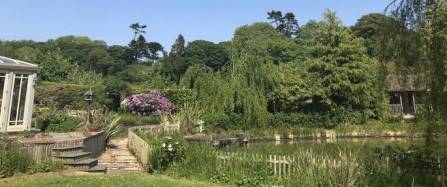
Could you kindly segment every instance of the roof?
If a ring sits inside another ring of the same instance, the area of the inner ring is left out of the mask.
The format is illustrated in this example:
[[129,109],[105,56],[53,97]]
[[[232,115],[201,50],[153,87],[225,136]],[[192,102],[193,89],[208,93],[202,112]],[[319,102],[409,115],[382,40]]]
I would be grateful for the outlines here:
[[387,76],[387,90],[390,91],[426,91],[428,88],[427,83],[425,83],[422,77],[417,75],[410,74],[408,75],[391,75]]
[[0,69],[12,69],[29,70],[36,70],[40,69],[37,65],[22,61],[6,57],[0,56]]

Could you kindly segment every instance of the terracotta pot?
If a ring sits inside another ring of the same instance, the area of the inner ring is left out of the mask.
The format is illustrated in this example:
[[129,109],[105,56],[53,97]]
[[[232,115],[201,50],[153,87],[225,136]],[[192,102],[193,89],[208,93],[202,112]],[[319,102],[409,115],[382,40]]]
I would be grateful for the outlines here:
[[87,125],[87,129],[91,132],[97,132],[101,131],[101,127],[94,125]]

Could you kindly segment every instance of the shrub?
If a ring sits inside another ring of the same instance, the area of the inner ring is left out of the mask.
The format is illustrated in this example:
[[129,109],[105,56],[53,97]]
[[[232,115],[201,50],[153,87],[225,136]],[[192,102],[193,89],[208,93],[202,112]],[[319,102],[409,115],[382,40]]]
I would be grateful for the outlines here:
[[46,158],[46,159],[39,161],[36,163],[30,166],[27,171],[27,174],[42,173],[53,171],[57,171],[65,169],[64,168],[64,166],[62,162],[61,161],[57,161],[51,158]]
[[54,110],[46,112],[42,116],[43,120],[42,121],[42,126],[40,127],[41,131],[46,132],[68,132],[73,131],[77,129],[79,124],[82,123],[82,119],[78,117],[69,116],[66,112],[58,110]]
[[1,146],[5,146],[0,148],[0,178],[8,177],[12,176],[16,173],[25,173],[30,166],[34,163],[33,160],[32,156],[27,149],[23,147],[24,146],[20,144],[15,142],[11,142],[5,145],[0,145]]
[[97,86],[93,87],[84,85],[49,83],[47,82],[36,87],[35,98],[35,103],[40,103],[48,107],[62,110],[65,106],[69,106],[73,109],[83,109],[86,105],[84,98],[85,92],[91,88],[95,95],[95,98],[92,103],[93,108],[100,106],[108,105],[111,101],[111,99],[108,99],[104,86]]
[[202,116],[204,112],[198,108],[198,106],[194,103],[184,103],[182,107],[179,107],[177,111],[174,113],[170,115],[162,114],[160,115],[161,121],[162,124],[167,125],[176,125],[181,128],[179,129],[183,132],[187,132],[191,133],[195,124],[197,124],[202,118]]
[[90,125],[96,126],[100,128],[105,134],[105,143],[107,144],[110,140],[110,139],[114,137],[120,132],[121,132],[123,125],[119,123],[121,116],[121,115],[114,112],[103,109],[101,109],[97,110],[91,111],[90,117],[89,119],[88,113],[84,112],[85,113],[80,113],[80,118],[84,121],[90,120],[91,124]]
[[135,94],[130,97],[126,104],[126,107],[130,110],[132,114],[143,115],[154,115],[154,116],[158,115],[159,111],[163,112],[164,114],[169,115],[175,108],[173,104],[159,92],[155,90],[153,90],[148,93],[145,93]]
[[108,103],[107,108],[111,109],[112,110],[117,111],[120,107],[122,97],[124,97],[130,94],[130,88],[129,83],[126,82],[120,79],[113,77],[107,77],[105,83],[105,88],[106,94],[108,99],[110,99],[110,103]]
[[122,114],[122,116],[119,121],[119,123],[128,126],[136,125],[151,124],[159,124],[160,122],[160,118],[157,116],[141,116],[129,114]]
[[122,129],[122,124],[118,123],[121,117],[122,116],[118,114],[111,111],[103,110],[104,111],[98,110],[100,111],[95,111],[92,116],[92,122],[100,127],[104,131],[105,135],[105,143],[107,144],[110,140],[112,138],[116,136]]
[[193,93],[191,89],[165,89],[161,90],[162,94],[167,98],[173,103],[178,106],[182,106],[185,103],[187,103],[193,100]]
[[204,116],[205,126],[206,129],[210,129],[214,130],[219,129],[228,130],[230,125],[231,125],[230,117],[227,115],[223,113],[209,113]]
[[176,165],[185,158],[185,147],[184,145],[185,143],[181,135],[177,133],[163,133],[152,135],[148,134],[146,130],[138,133],[140,137],[146,140],[150,145],[154,145],[156,148],[150,152],[148,163],[149,170],[152,172],[162,172],[166,170],[170,165]]

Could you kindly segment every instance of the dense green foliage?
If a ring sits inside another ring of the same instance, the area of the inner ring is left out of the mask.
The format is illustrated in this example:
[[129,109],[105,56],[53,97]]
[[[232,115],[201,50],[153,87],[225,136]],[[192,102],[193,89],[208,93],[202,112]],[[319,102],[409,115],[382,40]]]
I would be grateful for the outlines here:
[[74,131],[78,129],[80,124],[84,121],[82,119],[78,117],[69,116],[67,112],[65,111],[58,110],[54,110],[50,111],[46,111],[39,117],[43,119],[41,124],[38,128],[43,132],[70,132]]
[[[353,27],[345,26],[333,11],[326,10],[321,21],[312,20],[300,26],[293,13],[274,10],[267,12],[265,21],[242,26],[236,29],[231,40],[218,43],[203,40],[187,41],[187,36],[179,35],[168,52],[159,43],[146,39],[146,25],[131,23],[130,30],[133,34],[128,46],[108,46],[104,41],[94,40],[84,36],[64,36],[43,42],[28,41],[0,41],[0,55],[36,63],[43,68],[39,75],[40,79],[35,100],[47,106],[61,109],[68,105],[74,109],[82,109],[87,105],[82,96],[90,87],[95,93],[94,107],[105,107],[117,111],[121,109],[121,102],[132,94],[146,93],[152,89],[160,90],[174,105],[182,106],[186,103],[195,103],[200,111],[206,111],[206,117],[212,127],[224,129],[248,129],[272,127],[288,123],[295,126],[332,128],[342,124],[364,124],[370,120],[389,121],[393,119],[388,112],[387,76],[391,75],[418,74],[425,78],[422,83],[431,87],[430,97],[417,99],[424,103],[431,103],[436,112],[445,111],[445,71],[443,64],[445,57],[445,3],[430,1],[401,0],[392,1],[385,14],[372,13],[361,17]],[[277,116],[282,116],[292,120],[280,120]],[[58,84],[47,84],[55,80]]]
[[30,174],[46,172],[59,170],[63,169],[62,163],[51,159],[42,160],[36,162],[33,158],[26,146],[6,137],[2,137],[4,138],[0,138],[0,178],[10,177],[14,175],[23,174],[25,173]]

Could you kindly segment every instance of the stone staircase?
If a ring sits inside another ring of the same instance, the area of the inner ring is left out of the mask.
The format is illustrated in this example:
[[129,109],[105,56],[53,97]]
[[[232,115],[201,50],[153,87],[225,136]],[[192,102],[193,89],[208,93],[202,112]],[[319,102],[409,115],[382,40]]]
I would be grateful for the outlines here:
[[135,172],[144,171],[137,159],[137,158],[132,155],[127,146],[128,140],[127,138],[123,139],[112,139],[105,151],[102,153],[98,159],[99,163],[104,164],[102,165],[107,165],[108,169],[108,173],[125,172]]
[[106,173],[107,171],[107,166],[105,165],[98,165],[98,159],[96,158],[91,158],[90,152],[84,152],[83,150],[84,146],[75,146],[71,147],[65,147],[53,148],[52,153],[52,157],[56,160],[62,161],[64,165],[69,167],[69,169],[82,171],[94,173]]

